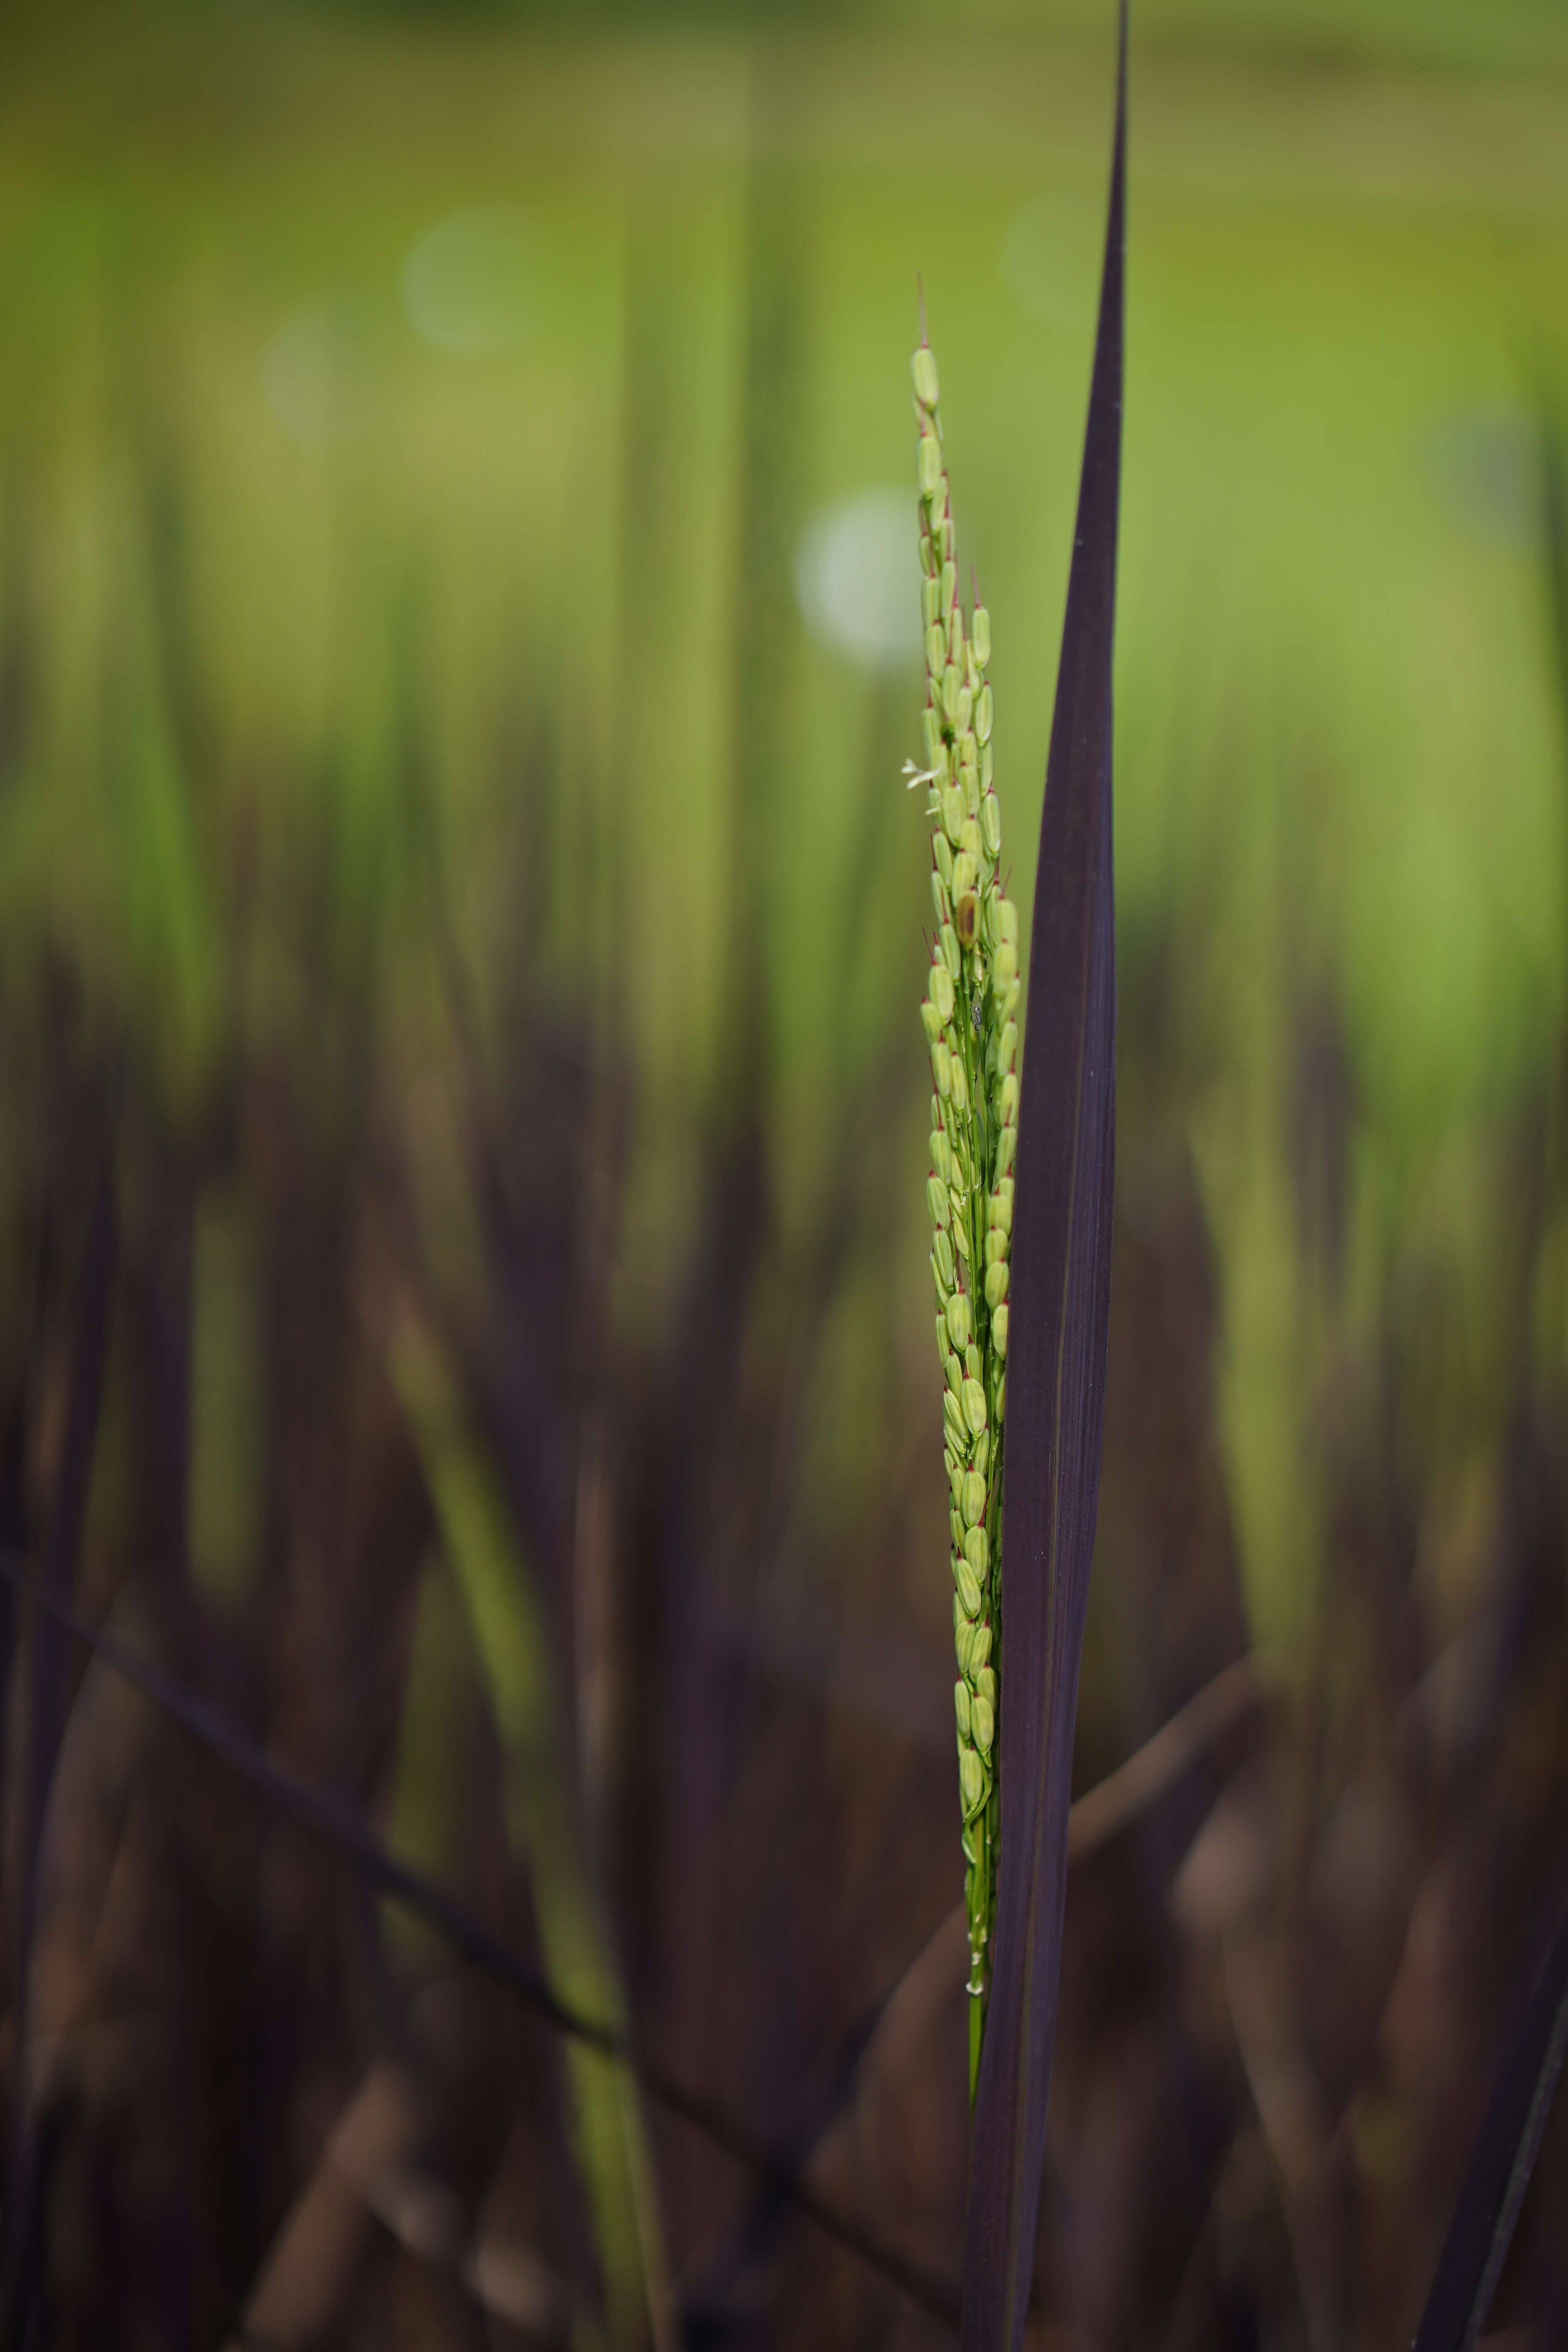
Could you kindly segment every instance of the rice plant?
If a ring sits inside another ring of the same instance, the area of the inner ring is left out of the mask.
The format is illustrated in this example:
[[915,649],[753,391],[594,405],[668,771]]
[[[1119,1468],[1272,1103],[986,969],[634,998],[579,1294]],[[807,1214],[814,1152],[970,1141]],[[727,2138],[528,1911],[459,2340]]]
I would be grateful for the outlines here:
[[[1063,1948],[1075,1717],[1099,1498],[1108,1347],[1115,1139],[1116,961],[1112,839],[1112,703],[1123,375],[1127,12],[1121,11],[1117,108],[1092,374],[1038,848],[1027,1014],[1032,1083],[1019,1118],[1017,917],[995,881],[1001,831],[990,766],[989,620],[977,604],[969,646],[956,605],[952,512],[936,418],[938,376],[925,344],[916,357],[928,690],[926,733],[935,832],[932,888],[940,925],[924,1014],[936,1083],[930,1188],[933,1223],[958,1235],[952,1265],[935,1255],[954,1518],[960,1768],[969,1865],[971,2140],[961,2331],[965,2352],[1019,2352],[1032,2286]],[[1015,1444],[1004,1487],[999,1439],[1011,1379]],[[1005,1631],[1008,1708],[994,1716]],[[994,1558],[999,1534],[1009,1569],[1005,1605]]]
[[969,1956],[969,2074],[972,2098],[978,2076],[989,1984],[989,1951],[995,1906],[999,1809],[995,1766],[1000,1700],[1000,1528],[1010,1250],[1018,1114],[1018,915],[1000,882],[1001,811],[994,787],[990,615],[976,593],[967,625],[959,594],[953,506],[942,444],[937,364],[923,330],[912,365],[918,429],[920,548],[927,696],[923,717],[926,765],[910,775],[928,788],[935,932],[921,1010],[933,1080],[927,1196],[931,1216],[937,1347],[944,1379],[944,1460],[950,1487],[954,1642],[958,1673],[954,1692]]

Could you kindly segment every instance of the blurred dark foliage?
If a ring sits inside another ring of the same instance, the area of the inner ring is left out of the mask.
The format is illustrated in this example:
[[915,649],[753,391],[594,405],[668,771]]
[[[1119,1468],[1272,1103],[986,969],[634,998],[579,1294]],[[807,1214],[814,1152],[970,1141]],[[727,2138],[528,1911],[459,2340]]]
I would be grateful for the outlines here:
[[[1410,2326],[1500,2050],[1555,1902],[1568,1828],[1563,1675],[1566,1476],[1559,1407],[1522,1380],[1500,1465],[1508,1496],[1486,1612],[1458,1645],[1429,1657],[1410,1580],[1418,1507],[1399,1456],[1399,1329],[1389,1311],[1376,1412],[1325,1413],[1331,1595],[1304,1696],[1225,1734],[1074,1874],[1040,2286],[1055,2344],[1390,2343]],[[476,1093],[471,1165],[489,1255],[485,1319],[453,1335],[530,1552],[545,1568],[562,1685],[582,1654],[574,1524],[584,1428],[612,1502],[599,1630],[610,1672],[593,1802],[637,2026],[680,2075],[719,2093],[890,2243],[955,2264],[962,2196],[962,1937],[938,1930],[953,1879],[944,1693],[936,1659],[900,1674],[900,1562],[927,1515],[924,1412],[835,1565],[857,1614],[813,1647],[745,1612],[745,1587],[768,1543],[838,1252],[876,1202],[832,1200],[789,1343],[760,1362],[747,1338],[780,1250],[757,1118],[714,1139],[701,1250],[659,1355],[619,1357],[582,1312],[616,1158],[585,1039],[521,1024],[503,1060],[516,1085]],[[365,1895],[36,1622],[7,1659],[9,2290],[19,2344],[223,2343],[280,2245],[292,2284],[265,2340],[305,2344],[556,2340],[576,2300],[593,2308],[593,2233],[565,2154],[560,2050],[498,1990],[431,1959],[410,1971]],[[30,1323],[7,1332],[6,1533],[99,1612],[128,1603],[160,1653],[268,1754],[377,1816],[400,1730],[411,1609],[431,1513],[378,1353],[366,1286],[423,1281],[393,1146],[365,1107],[322,1139],[286,1066],[237,1069],[215,1134],[175,1143],[129,1066],[81,1056],[62,978],[46,1052],[8,1062],[9,1107],[36,1143],[36,1199],[9,1246],[37,1269]],[[1158,1142],[1130,1163],[1117,1245],[1098,1668],[1088,1682],[1080,1755],[1109,1765],[1241,1654],[1246,1638],[1212,1418],[1213,1283],[1191,1170]],[[240,1617],[197,1598],[185,1544],[193,1199],[238,1168],[255,1192],[266,1261],[266,1556]],[[655,2141],[690,2343],[921,2343],[939,2332],[679,2126]],[[537,1949],[528,1891],[496,1801],[496,1737],[476,1705],[463,1739],[463,1832],[444,1874],[521,1952]],[[1501,2304],[1550,2344],[1561,2328],[1568,2141],[1551,2131]],[[77,1553],[110,1315],[116,1371],[137,1421],[122,1549]],[[1342,1114],[1314,1013],[1301,1031],[1309,1168]],[[1160,1053],[1136,981],[1126,994],[1122,1056]],[[918,1954],[863,2047],[855,2028]]]
[[[742,1097],[710,1144],[701,1244],[658,1348],[619,1348],[598,1307],[627,1086],[555,1012],[519,1000],[496,1079],[470,1068],[470,1166],[488,1264],[482,1318],[458,1320],[418,1248],[396,1144],[356,1069],[366,1009],[325,996],[300,1052],[233,1067],[207,1132],[172,1134],[132,1055],[90,1049],[60,972],[28,1037],[9,1037],[5,1099],[34,1177],[7,1243],[28,1307],[5,1330],[5,1526],[56,1589],[131,1614],[150,1644],[276,1759],[378,1815],[398,1743],[415,1593],[433,1517],[377,1345],[376,1292],[410,1285],[448,1330],[548,1604],[560,1685],[582,1691],[582,1463],[605,1491],[592,1820],[639,2032],[680,2075],[720,2095],[889,2242],[955,2265],[964,2147],[960,1937],[940,1929],[955,1881],[944,1683],[905,1618],[903,1560],[936,1523],[923,1402],[826,1573],[855,1616],[805,1637],[749,1607],[795,1472],[803,1400],[846,1252],[870,1248],[890,1154],[852,1128],[802,1263],[780,1236],[758,1105]],[[1333,1364],[1317,1438],[1331,1543],[1324,1612],[1301,1688],[1203,1748],[1074,1874],[1039,2294],[1049,2342],[1101,2346],[1389,2343],[1410,2326],[1509,2023],[1557,1898],[1568,1839],[1563,1411],[1521,1365],[1499,1465],[1506,1496],[1484,1614],[1434,1655],[1412,1583],[1422,1468],[1405,1406],[1413,1339],[1393,1297],[1370,1362]],[[472,1976],[390,1952],[376,1906],[34,1618],[22,1644],[7,1598],[8,2291],[14,2341],[76,2347],[224,2343],[270,2263],[269,2343],[427,2345],[558,2340],[595,2294],[592,2231],[566,2151],[561,2056],[548,2032]],[[1116,1255],[1104,1543],[1079,1757],[1107,1769],[1243,1653],[1247,1639],[1214,1421],[1215,1284],[1190,1161],[1155,1116],[1129,1136]],[[695,2344],[921,2342],[941,2332],[687,2131],[655,2137],[686,2340]],[[205,1186],[242,1181],[255,1202],[265,1278],[262,1572],[238,1614],[199,1596],[188,1549],[192,1215]],[[466,1798],[443,1875],[521,1951],[538,1953],[528,1886],[499,1806],[496,1738],[478,1696],[455,1731]],[[1568,2135],[1551,2133],[1501,2295],[1503,2315],[1555,2342],[1568,2309]],[[1321,1225],[1353,1115],[1322,1006],[1303,1013],[1295,1117],[1304,1234]],[[82,1548],[82,1506],[112,1326],[113,1377],[136,1430],[119,1540]],[[1161,1087],[1158,953],[1132,942],[1121,1047],[1137,1102]],[[330,1131],[309,1108],[312,1054],[341,1081]],[[1527,1191],[1544,1208],[1552,1178],[1538,1144]]]

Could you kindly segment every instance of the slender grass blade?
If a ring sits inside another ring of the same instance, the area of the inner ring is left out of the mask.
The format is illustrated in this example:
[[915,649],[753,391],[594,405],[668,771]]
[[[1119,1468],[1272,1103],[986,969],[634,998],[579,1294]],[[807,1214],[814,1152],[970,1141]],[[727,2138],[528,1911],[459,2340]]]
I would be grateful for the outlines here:
[[1479,2341],[1510,2245],[1568,2050],[1568,1918],[1565,1914],[1489,2107],[1448,2231],[1414,2352],[1466,2352]]
[[1074,1721],[1101,1454],[1114,1160],[1115,952],[1111,832],[1112,671],[1123,362],[1126,11],[1122,8],[1113,165],[1091,391],[1042,823],[1030,958],[1015,1215],[1003,1546],[1000,1877],[993,1987],[972,2135],[962,2340],[969,2352],[1015,2352],[1022,2341],[1033,2270],[1062,1947]]

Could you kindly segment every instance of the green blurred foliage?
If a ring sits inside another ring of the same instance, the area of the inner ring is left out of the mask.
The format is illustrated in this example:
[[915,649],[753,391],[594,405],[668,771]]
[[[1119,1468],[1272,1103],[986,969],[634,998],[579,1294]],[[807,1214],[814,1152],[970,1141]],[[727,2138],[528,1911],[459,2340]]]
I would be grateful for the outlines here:
[[[890,1218],[906,1250],[910,1333],[926,1325],[920,1223],[921,824],[897,776],[916,739],[918,673],[795,592],[812,524],[873,492],[913,490],[905,373],[921,272],[942,365],[962,538],[995,618],[998,775],[1026,914],[1082,417],[1109,117],[1109,11],[1082,0],[948,12],[868,4],[811,22],[729,10],[163,10],[29,21],[0,100],[0,586],[26,701],[7,720],[0,806],[0,975],[15,1021],[50,956],[84,974],[98,1022],[157,1064],[172,1104],[199,1116],[236,1042],[299,1034],[323,970],[297,952],[309,875],[329,862],[328,978],[368,994],[410,1096],[442,1053],[437,974],[452,951],[490,1036],[520,954],[520,858],[531,862],[528,960],[626,1045],[639,1079],[637,1166],[622,1251],[626,1311],[656,1315],[689,1192],[696,1122],[734,1083],[736,974],[755,963],[786,1207],[811,1198],[826,1131],[900,1054],[911,1181]],[[1548,656],[1535,446],[1539,388],[1568,362],[1568,35],[1558,8],[1147,0],[1135,59],[1118,841],[1124,970],[1160,971],[1157,1031],[1129,1039],[1123,1165],[1173,1136],[1194,1153],[1220,1269],[1228,1465],[1258,1622],[1293,1623],[1316,1552],[1299,1441],[1322,1342],[1300,1247],[1289,1129],[1296,1022],[1321,1000],[1343,1021],[1357,1110],[1338,1329],[1382,1298],[1394,1261],[1433,1265],[1447,1286],[1429,1434],[1466,1452],[1497,1413],[1508,1179],[1497,1137],[1552,1053],[1563,993],[1562,740]],[[824,1402],[822,1454],[853,1475],[845,1402],[867,1393],[865,1333],[846,1312],[839,1400]],[[215,1237],[200,1261],[199,1348],[235,1318],[233,1252]],[[244,1574],[244,1471],[200,1535],[216,1576]],[[518,812],[545,775],[552,816],[522,846]],[[1546,1301],[1539,1345],[1560,1357],[1563,1317]]]
[[[1226,55],[1250,53],[1325,66],[1398,61],[1485,72],[1560,67],[1568,57],[1568,35],[1553,0],[1493,0],[1483,8],[1468,0],[1142,0],[1134,14],[1140,41],[1146,47]],[[429,26],[458,34],[509,28],[571,35],[689,28],[731,33],[782,24],[817,29],[921,34],[952,29],[956,13],[939,0],[295,0],[294,11],[258,9],[257,15],[310,14],[352,26]],[[962,16],[966,30],[1051,41],[1101,38],[1106,13],[1100,0],[968,0]],[[20,0],[20,20],[58,18],[59,5]],[[73,16],[92,16],[102,0],[75,0]],[[190,20],[200,22],[205,12],[191,4]]]

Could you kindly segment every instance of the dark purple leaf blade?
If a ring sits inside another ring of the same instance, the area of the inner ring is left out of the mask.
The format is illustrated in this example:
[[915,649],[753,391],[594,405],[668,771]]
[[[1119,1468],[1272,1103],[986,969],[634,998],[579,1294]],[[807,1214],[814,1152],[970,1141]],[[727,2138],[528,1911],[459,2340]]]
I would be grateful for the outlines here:
[[1485,2323],[1547,2122],[1568,2046],[1568,1919],[1565,1914],[1496,2087],[1479,2135],[1440,2258],[1415,2352],[1466,2352],[1477,2343]]
[[1100,1465],[1108,1326],[1114,1157],[1115,960],[1112,852],[1112,672],[1122,392],[1126,11],[1122,9],[1110,208],[1082,473],[1041,829],[1029,972],[1013,1247],[1003,1533],[1000,1878],[992,1988],[972,2135],[962,2326],[964,2352],[1018,2352],[1033,2271],[1062,1948],[1074,1720]]

